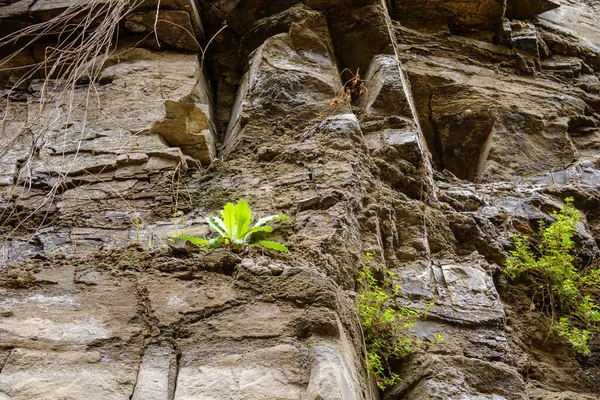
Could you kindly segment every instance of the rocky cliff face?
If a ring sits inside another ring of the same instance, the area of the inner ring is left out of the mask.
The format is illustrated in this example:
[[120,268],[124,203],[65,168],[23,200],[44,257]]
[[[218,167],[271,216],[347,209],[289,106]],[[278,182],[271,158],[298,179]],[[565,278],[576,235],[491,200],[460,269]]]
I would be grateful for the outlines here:
[[[590,400],[599,398],[600,364],[597,341],[589,357],[575,357],[565,343],[548,333],[549,319],[533,307],[528,291],[500,274],[515,232],[530,233],[571,195],[583,216],[575,237],[581,266],[597,262],[600,227],[600,3],[596,0],[284,0],[170,0],[158,2],[9,0],[0,2],[0,32],[5,35],[0,79],[3,89],[0,153],[1,256],[0,285],[0,399],[139,399],[335,399]],[[446,342],[414,355],[395,367],[403,381],[380,395],[367,373],[361,329],[352,303],[365,252],[372,253],[375,272],[395,271],[404,290],[394,301],[415,310],[434,306],[413,332],[425,339],[441,332]],[[220,250],[202,254],[180,243],[167,247],[167,235],[175,231],[202,236],[210,233],[203,217],[242,197],[260,214],[285,213],[293,217],[273,233],[292,250],[286,257],[254,251],[239,256]],[[69,56],[69,40],[82,31],[81,44],[98,31],[111,47],[78,58]],[[338,96],[357,71],[366,89],[349,104]],[[26,36],[9,36],[19,29],[28,29]],[[105,27],[115,14],[118,23]]]

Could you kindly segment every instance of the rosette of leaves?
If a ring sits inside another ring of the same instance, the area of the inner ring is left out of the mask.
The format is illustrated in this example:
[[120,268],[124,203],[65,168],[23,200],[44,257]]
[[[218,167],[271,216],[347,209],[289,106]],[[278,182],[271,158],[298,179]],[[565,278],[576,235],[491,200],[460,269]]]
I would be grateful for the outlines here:
[[239,252],[249,247],[261,247],[287,253],[289,252],[286,246],[277,242],[265,240],[253,241],[253,235],[260,232],[269,233],[274,229],[268,224],[275,220],[289,220],[288,216],[281,214],[264,217],[259,219],[252,225],[253,214],[246,200],[240,200],[235,204],[231,203],[227,203],[224,207],[219,216],[209,216],[206,220],[209,225],[217,232],[218,236],[212,239],[208,239],[182,235],[175,236],[176,238],[186,240],[198,246],[213,249],[221,247],[226,247],[235,252]]

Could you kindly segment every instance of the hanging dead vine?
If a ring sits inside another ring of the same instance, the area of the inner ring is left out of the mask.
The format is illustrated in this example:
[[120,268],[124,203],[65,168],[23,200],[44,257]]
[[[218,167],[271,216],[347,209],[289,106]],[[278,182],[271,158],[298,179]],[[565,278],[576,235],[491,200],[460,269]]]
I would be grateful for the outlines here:
[[[116,0],[94,0],[75,3],[50,20],[23,28],[0,39],[0,49],[16,48],[0,61],[0,72],[11,73],[17,77],[13,84],[4,91],[0,125],[9,122],[16,107],[23,105],[14,101],[20,97],[20,89],[36,78],[43,77],[36,82],[36,96],[27,96],[27,120],[22,129],[0,148],[0,155],[4,155],[19,141],[26,141],[30,149],[25,159],[21,160],[15,185],[5,199],[14,201],[31,191],[33,184],[33,165],[45,136],[51,132],[63,136],[63,148],[67,147],[67,130],[76,124],[80,137],[73,152],[62,151],[61,167],[49,190],[33,211],[21,216],[16,207],[4,207],[0,213],[1,228],[6,228],[7,221],[15,221],[10,231],[3,235],[6,241],[15,232],[25,227],[27,222],[39,214],[44,216],[33,224],[40,228],[46,221],[56,194],[64,190],[69,175],[75,166],[88,123],[88,110],[92,104],[99,102],[96,84],[105,62],[115,52],[120,22],[142,1]],[[14,62],[22,52],[49,36],[57,39],[54,45],[45,47],[42,60],[31,64],[14,66]],[[76,122],[73,115],[76,110],[79,114]],[[35,232],[39,230],[35,226],[28,230]],[[84,88],[83,92],[74,90]]]

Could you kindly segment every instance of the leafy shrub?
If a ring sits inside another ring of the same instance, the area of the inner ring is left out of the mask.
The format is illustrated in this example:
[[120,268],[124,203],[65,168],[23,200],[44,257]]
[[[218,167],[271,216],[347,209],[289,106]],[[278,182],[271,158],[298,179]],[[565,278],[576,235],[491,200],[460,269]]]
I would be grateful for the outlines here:
[[181,235],[173,237],[186,240],[198,246],[211,248],[228,247],[231,251],[238,252],[244,250],[249,246],[252,247],[258,246],[288,253],[289,251],[286,246],[277,242],[264,240],[253,242],[252,239],[253,234],[260,232],[271,233],[273,230],[269,223],[275,220],[288,220],[289,217],[281,214],[268,216],[260,219],[251,227],[251,224],[253,216],[248,204],[245,200],[239,200],[237,204],[227,203],[224,208],[220,213],[221,217],[215,216],[208,216],[207,223],[220,235],[210,240],[203,238]]
[[[528,244],[528,237],[523,235],[514,235],[515,249],[506,263],[505,273],[513,279],[522,274],[527,274],[533,278],[537,289],[536,300],[540,302],[552,319],[552,330],[569,342],[577,352],[588,355],[589,351],[590,330],[597,330],[600,319],[600,308],[594,300],[600,293],[600,270],[593,270],[580,273],[574,265],[575,258],[572,253],[574,245],[572,238],[580,218],[579,213],[572,205],[573,199],[567,198],[565,204],[559,212],[554,212],[555,222],[547,228],[541,223],[540,232],[541,242],[538,247],[537,256]],[[564,317],[557,319],[557,312],[563,313]]]
[[[392,296],[397,295],[401,292],[401,288],[393,282],[395,278],[393,272],[387,271],[387,275],[381,285],[375,279],[369,266],[367,264],[360,274],[359,279],[362,289],[356,298],[356,307],[364,334],[367,353],[367,360],[369,368],[375,377],[378,387],[382,390],[400,381],[400,376],[391,370],[391,362],[423,348],[423,344],[417,339],[409,335],[408,331],[416,321],[425,317],[429,309],[424,311],[416,311],[401,307],[392,308],[389,304],[390,295],[386,292],[390,292]],[[436,334],[434,342],[441,342],[443,338]],[[372,255],[367,252],[366,261],[372,260]]]

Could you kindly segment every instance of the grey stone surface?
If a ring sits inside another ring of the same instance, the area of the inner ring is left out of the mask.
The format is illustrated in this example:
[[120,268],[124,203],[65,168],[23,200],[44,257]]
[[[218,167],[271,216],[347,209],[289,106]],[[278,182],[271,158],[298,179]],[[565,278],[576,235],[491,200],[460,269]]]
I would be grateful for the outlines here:
[[[67,267],[40,275],[40,280],[51,281],[52,285],[29,291],[2,289],[1,308],[11,314],[0,319],[0,343],[12,349],[0,375],[0,392],[5,394],[11,399],[53,399],[62,398],[123,399],[131,395],[136,379],[138,364],[137,354],[143,347],[140,335],[143,326],[132,322],[137,313],[137,301],[131,285],[117,284],[105,275],[94,285],[81,290],[73,283],[73,269]],[[125,349],[114,346],[111,342],[127,344]]]
[[171,372],[171,367],[176,355],[171,347],[163,346],[148,346],[145,350],[138,373],[135,388],[131,400],[160,400],[169,398],[169,376]]
[[[72,226],[67,245],[85,251],[87,242],[103,241],[114,246],[123,244],[139,235],[140,221],[146,231],[151,224],[148,217],[138,199],[151,196],[146,182],[169,171],[172,175],[191,166],[209,163],[215,156],[215,131],[211,121],[212,107],[207,87],[201,72],[198,56],[164,52],[160,53],[142,49],[130,49],[108,60],[100,76],[101,82],[96,99],[84,115],[81,108],[86,101],[87,87],[76,89],[73,97],[74,109],[70,116],[66,116],[57,108],[48,108],[40,115],[36,96],[40,93],[35,80],[31,85],[33,95],[30,104],[8,103],[9,120],[3,124],[5,149],[2,159],[2,184],[7,187],[3,197],[7,207],[16,199],[14,206],[35,209],[43,197],[44,188],[38,194],[22,188],[32,183],[36,188],[67,186],[54,200],[55,208],[50,212],[59,212],[66,221],[70,215],[79,222]],[[129,232],[111,233],[97,228],[108,227],[116,221],[108,216],[114,209],[128,209],[128,216],[119,221]],[[81,224],[82,216],[87,214],[93,223]],[[172,186],[172,178],[164,178],[163,187]],[[40,156],[30,159],[34,144]],[[168,232],[156,232],[159,239],[164,241]],[[39,132],[40,127],[51,123],[49,130]],[[145,244],[152,231],[142,234]],[[60,162],[68,157],[70,162]]]
[[[567,196],[573,196],[582,218],[573,238],[581,265],[597,265],[600,232],[598,146],[600,142],[600,50],[596,2],[551,1],[448,0],[424,1],[336,0],[160,1],[157,45],[153,32],[158,1],[148,0],[123,20],[118,42],[96,79],[79,79],[72,92],[39,111],[45,95],[59,96],[65,82],[43,72],[19,79],[56,39],[50,34],[0,67],[3,118],[0,125],[0,399],[308,399],[523,400],[594,399],[598,390],[597,350],[581,364],[558,337],[548,333],[549,319],[533,306],[522,282],[507,281],[501,271],[516,232],[534,236],[540,220],[550,223]],[[430,311],[409,332],[426,343],[440,333],[444,341],[391,365],[403,380],[380,394],[366,371],[363,339],[353,302],[366,251],[373,254],[369,264],[377,278],[392,270],[402,290],[389,304]],[[256,217],[285,212],[291,220],[274,222],[274,231],[263,237],[287,244],[290,256],[256,248],[235,254],[225,249],[202,251],[181,241],[167,246],[170,233],[215,237],[205,218],[240,198],[248,200]],[[73,2],[0,2],[0,33],[49,19]],[[349,74],[362,77],[348,102],[339,101]],[[197,51],[225,24],[229,25],[213,41],[203,61]]]
[[143,13],[137,13],[131,14],[126,17],[125,28],[133,33],[144,34],[154,34],[154,28],[156,23],[156,34],[160,42],[172,48],[196,52],[200,50],[199,39],[202,40],[202,37],[198,38],[196,36],[194,25],[190,16],[186,11],[176,10],[158,11],[158,18],[156,11]]
[[174,399],[179,400],[188,400],[200,398],[206,398],[259,399],[271,398],[290,399],[302,398],[304,390],[301,379],[295,371],[301,371],[301,360],[300,352],[293,346],[280,345],[269,348],[259,349],[243,354],[226,356],[215,359],[209,359],[199,363],[197,359],[187,360],[184,355],[179,373],[177,390]]
[[500,19],[504,14],[505,8],[505,1],[499,0],[469,0],[465,1],[443,0],[428,1],[424,0],[411,1],[405,0],[396,0],[392,2],[396,17],[400,19],[416,25],[421,23],[425,26],[446,26],[453,30],[460,32],[481,29],[493,30]]

